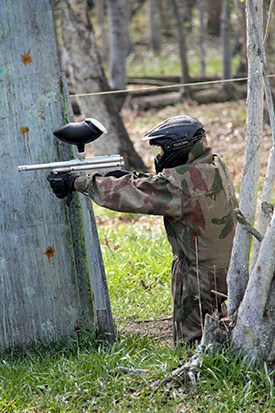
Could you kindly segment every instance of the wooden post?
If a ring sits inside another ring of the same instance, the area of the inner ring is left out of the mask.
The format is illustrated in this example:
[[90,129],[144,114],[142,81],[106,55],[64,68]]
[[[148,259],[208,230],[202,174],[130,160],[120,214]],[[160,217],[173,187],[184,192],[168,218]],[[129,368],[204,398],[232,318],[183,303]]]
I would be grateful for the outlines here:
[[46,179],[48,171],[18,172],[18,164],[53,162],[71,155],[70,146],[56,141],[51,131],[72,120],[66,85],[60,76],[52,9],[49,0],[12,0],[2,0],[0,10],[0,150],[1,154],[0,173],[1,182],[0,191],[0,349],[26,346],[43,341],[57,341],[82,329],[91,329],[96,322],[100,330],[114,339],[114,331],[107,287],[93,212],[89,201],[76,196],[70,208],[52,194]]

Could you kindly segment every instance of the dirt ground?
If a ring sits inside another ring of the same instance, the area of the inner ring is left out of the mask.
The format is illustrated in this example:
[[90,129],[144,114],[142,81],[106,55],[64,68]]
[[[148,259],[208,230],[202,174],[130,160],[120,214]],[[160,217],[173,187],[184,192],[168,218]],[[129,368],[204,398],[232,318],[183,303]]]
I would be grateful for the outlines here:
[[[210,142],[215,152],[221,155],[226,162],[232,174],[233,180],[237,190],[237,196],[241,184],[244,159],[245,140],[246,134],[245,126],[246,116],[246,104],[245,100],[239,100],[230,102],[199,105],[197,104],[185,102],[159,110],[151,110],[143,111],[127,109],[123,109],[122,114],[125,125],[137,151],[140,155],[147,166],[152,169],[153,162],[153,158],[148,144],[140,142],[145,133],[159,122],[169,117],[184,114],[198,118],[204,125],[205,129],[208,134]],[[144,322],[137,321],[133,319],[127,321],[123,320],[116,320],[118,331],[149,336],[160,342],[168,345],[172,343],[172,318],[160,320],[148,320]],[[261,168],[261,178],[264,178],[270,150],[272,146],[272,138],[270,129],[265,121],[261,150],[262,155]]]
[[129,319],[128,321],[123,320],[115,320],[118,332],[125,333],[132,335],[132,336],[137,335],[150,337],[160,344],[166,345],[170,345],[173,341],[172,321],[172,317],[168,318],[155,320],[137,321],[133,319]]

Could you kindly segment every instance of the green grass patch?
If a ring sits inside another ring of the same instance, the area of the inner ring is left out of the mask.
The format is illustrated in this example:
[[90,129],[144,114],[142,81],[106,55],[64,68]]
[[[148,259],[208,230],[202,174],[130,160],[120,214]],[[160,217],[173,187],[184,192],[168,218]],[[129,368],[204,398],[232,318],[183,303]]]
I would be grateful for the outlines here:
[[[178,49],[177,47],[170,47],[168,46],[163,48],[162,52],[158,54],[155,54],[147,48],[143,47],[139,47],[135,53],[134,52],[130,54],[127,60],[127,72],[128,76],[138,77],[141,76],[147,77],[170,76],[181,76],[181,66]],[[217,54],[216,49],[209,48],[206,58],[206,62],[205,75],[212,77],[222,77],[222,61],[221,54]],[[188,55],[188,60],[189,74],[192,79],[200,76],[200,63],[198,54],[192,51]],[[232,72],[234,73],[239,64],[239,56],[232,58]]]
[[114,346],[107,346],[94,340],[89,333],[83,333],[82,338],[75,338],[60,345],[49,348],[43,347],[37,350],[25,352],[19,355],[8,356],[2,359],[0,363],[1,394],[0,401],[0,413],[75,412],[99,412],[120,411],[120,407],[125,411],[131,407],[133,401],[139,393],[143,395],[136,405],[149,405],[149,400],[145,401],[148,391],[143,378],[123,377],[117,375],[113,370],[119,365],[142,368],[149,367],[152,377],[159,375],[161,370],[163,375],[170,370],[175,362],[175,352],[166,350],[159,353],[154,343],[143,338],[132,340],[122,336]]
[[[254,370],[238,356],[227,350],[222,351],[218,354],[203,353],[203,366],[200,372],[197,387],[187,383],[170,386],[162,386],[162,379],[170,376],[173,370],[187,361],[189,352],[186,348],[175,349],[171,343],[162,343],[154,338],[137,334],[131,335],[123,333],[118,334],[116,343],[112,345],[104,343],[98,339],[96,332],[82,332],[59,344],[49,345],[42,345],[37,349],[1,354],[0,365],[0,413],[71,413],[148,412],[261,413],[270,413],[274,411],[274,377],[265,367],[261,370]],[[171,314],[169,271],[171,258],[170,248],[166,240],[160,218],[118,214],[101,208],[95,207],[102,250],[109,287],[113,311],[117,319],[123,317],[150,318]],[[147,370],[142,375],[118,374],[118,366]]]
[[[170,347],[159,346],[151,339],[140,336],[131,337],[123,335],[119,336],[116,343],[111,346],[97,341],[94,335],[86,332],[61,344],[48,347],[42,346],[36,350],[10,355],[2,355],[0,363],[0,381],[1,385],[0,402],[0,413],[27,413],[122,412],[170,412],[241,413],[271,413],[274,408],[274,385],[272,376],[266,369],[254,371],[238,357],[229,352],[222,352],[218,354],[208,354],[203,356],[203,365],[197,386],[193,388],[190,383],[167,386],[162,386],[162,379],[170,375],[173,369],[180,363],[186,362],[187,358],[185,348],[180,352]],[[117,368],[122,365],[129,368],[147,370],[142,374],[119,374]]]
[[207,389],[207,392],[212,394],[211,400],[208,400],[207,411],[213,413],[217,413],[221,411],[228,413],[233,412],[271,412],[274,408],[274,373],[268,371],[266,366],[261,370],[254,370],[249,362],[238,355],[228,350],[224,350],[217,354],[209,351],[203,355],[203,368],[199,383],[199,388],[202,393],[202,401],[207,395],[204,390]]
[[120,214],[95,206],[96,215],[99,222],[98,228],[111,302],[114,318],[134,318],[141,320],[170,316],[172,311],[171,306],[170,279],[170,268],[172,257],[170,246],[167,241],[161,217],[148,217],[129,214]]

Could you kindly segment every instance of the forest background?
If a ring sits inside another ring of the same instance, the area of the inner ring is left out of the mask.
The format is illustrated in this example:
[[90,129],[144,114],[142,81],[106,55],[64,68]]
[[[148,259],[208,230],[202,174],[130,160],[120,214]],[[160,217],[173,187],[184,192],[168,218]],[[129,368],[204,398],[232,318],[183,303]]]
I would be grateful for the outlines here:
[[[159,380],[167,378],[176,367],[183,364],[194,351],[186,348],[179,350],[172,347],[171,311],[169,269],[171,257],[160,218],[113,213],[94,206],[118,339],[112,347],[99,341],[92,334],[49,348],[42,347],[36,351],[26,351],[23,358],[3,355],[0,367],[2,386],[0,405],[2,412],[110,412],[116,411],[219,412],[271,412],[274,408],[274,388],[272,376],[266,367],[255,371],[235,354],[225,351],[215,354],[203,355],[203,365],[197,386],[186,383],[165,387]],[[116,85],[109,59],[109,6],[117,1],[66,0],[57,2],[55,12],[59,15],[68,9],[80,17],[84,7],[88,11],[98,51],[107,81],[103,79],[101,71],[86,60],[86,56],[78,57],[78,63],[86,73],[80,80],[73,61],[74,45],[70,44],[71,50],[62,43],[62,30],[71,27],[71,21],[62,20],[63,28],[59,27],[61,20],[57,18],[57,28],[62,68],[66,72],[76,121],[92,115],[106,124],[106,110],[102,116],[100,92],[107,91],[113,99],[112,89],[128,89],[121,99],[116,99],[117,114],[123,122],[126,132],[146,169],[152,170],[152,154],[140,141],[146,131],[165,118],[183,113],[199,118],[209,133],[214,150],[223,156],[231,171],[238,194],[241,185],[246,131],[246,57],[244,31],[244,2],[211,0],[205,1],[125,1],[129,24],[128,29],[130,41],[126,49],[124,85]],[[261,187],[265,173],[269,151],[272,145],[271,132],[266,112],[262,144]],[[275,73],[273,60],[274,30],[270,29],[270,33],[266,46],[269,75]],[[85,42],[86,26],[78,27],[75,18],[72,35],[81,34]],[[120,374],[119,365],[139,370],[141,374]],[[105,139],[110,147],[116,127],[111,126]],[[222,12],[224,4],[230,5],[230,19]],[[93,88],[82,86],[92,77],[96,80]],[[271,2],[265,1],[265,23]],[[83,99],[87,99],[88,113],[83,110]],[[184,33],[180,32],[178,25],[184,19]],[[236,78],[235,82],[221,82],[227,78]],[[198,83],[189,87],[178,85],[187,83]],[[186,48],[183,55],[180,50],[184,43]],[[99,149],[92,146],[91,151],[96,153]],[[136,159],[131,160],[131,168],[136,163]],[[92,96],[80,96],[81,92]]]
[[[229,164],[237,189],[240,185],[243,160],[245,135],[247,83],[245,10],[244,3],[240,1],[205,0],[196,2],[187,0],[179,2],[170,0],[150,1],[117,1],[88,1],[86,9],[91,20],[94,39],[100,56],[99,62],[102,66],[107,80],[106,89],[115,100],[129,136],[147,168],[152,168],[152,156],[147,146],[140,142],[144,133],[159,121],[171,116],[184,113],[199,118],[205,126],[215,150],[221,154]],[[73,54],[73,45],[70,50],[62,38],[62,29],[57,23],[62,68],[67,74],[74,111],[77,119],[87,116],[94,116],[106,124],[98,110],[105,95],[101,96],[97,84],[93,90],[81,89],[83,96],[77,95],[79,88],[76,83],[81,83],[81,87],[87,78],[98,76],[91,64],[85,66],[86,78],[80,82],[73,63],[67,58]],[[274,19],[271,19],[266,45],[268,73],[273,74],[275,70],[274,45]],[[265,118],[261,175],[264,176],[269,151],[272,144],[267,112]],[[117,23],[126,25],[122,31],[127,40],[122,43],[115,43],[114,39],[119,29],[110,27],[111,4],[119,15],[123,2],[125,6],[121,17],[113,18]],[[82,1],[71,0],[66,2],[72,10],[78,8],[80,14]],[[107,147],[114,139],[114,128],[108,128],[108,139],[104,139]],[[67,18],[69,14],[62,14],[59,9],[67,7],[60,0],[55,9],[57,15]],[[268,17],[269,2],[264,2],[264,13],[265,23]],[[81,114],[81,107],[86,98],[87,104]],[[104,154],[104,142],[99,140],[99,144]],[[117,90],[128,90],[128,93],[117,93]],[[187,83],[193,85],[189,87],[179,86]],[[222,79],[236,80],[222,83]],[[61,25],[70,25],[66,20]],[[111,89],[116,90],[115,94],[111,95]],[[73,29],[77,31],[77,21]],[[269,81],[274,85],[272,76]],[[97,147],[93,147],[94,152],[98,151]]]

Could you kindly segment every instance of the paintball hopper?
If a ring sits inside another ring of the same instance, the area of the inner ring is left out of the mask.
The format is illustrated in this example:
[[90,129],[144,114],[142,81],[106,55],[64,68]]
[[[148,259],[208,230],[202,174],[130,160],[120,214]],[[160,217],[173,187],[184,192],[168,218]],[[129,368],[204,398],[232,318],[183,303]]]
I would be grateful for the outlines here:
[[54,136],[63,141],[67,143],[76,145],[79,153],[84,153],[84,145],[92,142],[99,138],[102,134],[107,132],[106,128],[98,121],[93,118],[88,118],[81,122],[69,123],[60,128],[53,131]]

